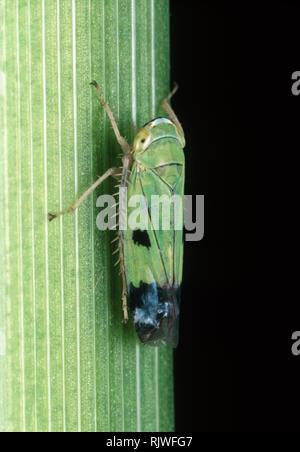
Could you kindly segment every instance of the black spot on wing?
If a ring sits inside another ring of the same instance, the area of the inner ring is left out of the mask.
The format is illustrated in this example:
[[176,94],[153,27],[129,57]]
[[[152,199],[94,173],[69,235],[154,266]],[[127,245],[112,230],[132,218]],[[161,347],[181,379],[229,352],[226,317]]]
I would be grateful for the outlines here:
[[145,229],[145,231],[138,229],[133,231],[132,238],[135,244],[143,246],[149,248],[151,247],[151,244],[148,233]]

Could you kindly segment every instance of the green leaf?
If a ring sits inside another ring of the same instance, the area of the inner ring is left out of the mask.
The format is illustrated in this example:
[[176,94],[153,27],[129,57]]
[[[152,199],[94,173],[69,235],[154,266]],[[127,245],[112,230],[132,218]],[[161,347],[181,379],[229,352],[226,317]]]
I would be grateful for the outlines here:
[[101,193],[113,193],[113,182],[107,182],[75,213],[51,223],[47,222],[47,213],[69,207],[80,194],[108,168],[117,164],[120,151],[109,122],[89,81],[97,80],[118,121],[121,133],[131,140],[136,133],[135,129],[159,114],[159,103],[169,90],[169,6],[166,0],[0,0],[1,37],[0,100],[1,104],[0,129],[1,144],[0,181],[0,430],[5,431],[167,431],[173,430],[173,398],[172,351],[167,347],[157,348],[141,345],[138,341],[132,323],[122,325],[121,285],[111,254],[111,232],[100,232],[96,226],[96,198]]

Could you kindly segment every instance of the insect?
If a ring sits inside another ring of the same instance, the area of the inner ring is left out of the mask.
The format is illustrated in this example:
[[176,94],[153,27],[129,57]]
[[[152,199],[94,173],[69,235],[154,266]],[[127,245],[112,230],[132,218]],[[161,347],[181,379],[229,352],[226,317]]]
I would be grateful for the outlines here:
[[[109,118],[117,140],[123,151],[121,168],[110,168],[80,197],[70,209],[56,214],[49,214],[50,221],[62,215],[75,211],[86,198],[109,176],[120,176],[119,187],[127,190],[127,199],[134,195],[142,195],[145,200],[149,227],[145,229],[119,229],[116,238],[118,258],[116,264],[120,265],[123,286],[122,299],[124,322],[128,322],[128,312],[127,299],[130,303],[130,309],[136,331],[142,343],[153,345],[166,343],[175,348],[178,343],[178,336],[183,256],[183,221],[175,228],[174,208],[170,212],[170,229],[154,228],[151,208],[151,195],[178,195],[183,201],[184,193],[184,174],[185,162],[183,150],[185,142],[182,126],[168,102],[177,90],[177,85],[163,101],[162,106],[170,118],[156,118],[144,125],[137,134],[131,147],[127,141],[120,133],[112,111],[104,99],[96,81],[90,83],[96,88],[99,99]],[[123,209],[119,206],[119,222]],[[126,215],[130,215],[129,207]]]

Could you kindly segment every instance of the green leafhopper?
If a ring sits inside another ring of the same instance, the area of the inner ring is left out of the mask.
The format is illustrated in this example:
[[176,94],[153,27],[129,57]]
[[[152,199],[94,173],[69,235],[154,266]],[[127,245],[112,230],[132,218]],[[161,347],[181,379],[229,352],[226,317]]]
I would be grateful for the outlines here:
[[[145,211],[148,227],[134,228],[119,228],[116,240],[118,245],[115,251],[119,256],[116,264],[120,266],[120,272],[123,284],[122,299],[124,322],[128,320],[127,298],[129,299],[131,313],[137,333],[142,343],[157,345],[164,342],[176,348],[178,341],[178,334],[183,258],[183,210],[185,161],[183,150],[185,143],[183,131],[180,123],[168,102],[177,89],[177,85],[162,104],[170,119],[164,118],[157,118],[144,125],[136,136],[132,146],[121,136],[112,111],[103,98],[98,84],[94,81],[90,84],[96,87],[99,99],[109,118],[117,140],[123,151],[121,169],[110,168],[88,189],[70,209],[54,215],[49,213],[50,221],[62,215],[76,210],[89,194],[109,176],[119,176],[119,191],[126,189],[128,199],[140,195],[145,201]],[[169,229],[163,226],[158,209],[158,221],[155,221],[153,213],[153,198],[158,195],[172,200],[177,199],[181,200],[181,215],[179,221],[175,204],[169,202]],[[125,207],[120,198],[119,213],[119,225],[125,215],[130,216],[134,207]]]

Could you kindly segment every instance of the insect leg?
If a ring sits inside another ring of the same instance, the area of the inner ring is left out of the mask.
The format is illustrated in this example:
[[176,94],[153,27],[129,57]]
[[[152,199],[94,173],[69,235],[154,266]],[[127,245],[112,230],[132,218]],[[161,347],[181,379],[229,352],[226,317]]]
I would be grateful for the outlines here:
[[178,86],[175,82],[175,85],[173,89],[169,94],[162,102],[162,108],[166,111],[170,118],[183,134],[183,129],[179,120],[177,116],[171,106],[168,102],[174,95],[177,91],[178,90]]
[[124,154],[128,154],[131,152],[131,148],[127,141],[124,137],[122,137],[119,131],[116,121],[112,112],[110,108],[103,98],[100,88],[96,81],[92,81],[90,84],[94,86],[96,88],[98,95],[99,99],[109,118],[113,128],[116,138],[118,142],[122,148]]
[[[123,287],[122,292],[122,303],[124,322],[125,324],[128,320],[127,297],[128,296],[127,287],[126,275],[125,268],[124,251],[123,242],[123,231],[119,229],[119,234],[118,232],[119,240],[119,249],[120,255],[119,253],[120,263],[120,271],[122,278],[122,283]],[[130,170],[130,165],[131,161],[130,156],[123,156],[123,162],[122,175],[120,185],[122,187],[126,187],[128,174]],[[121,202],[120,200],[119,215],[119,222],[121,222],[123,213],[122,208]]]
[[48,215],[49,217],[49,221],[51,221],[60,216],[63,215],[70,213],[76,210],[86,199],[102,182],[110,176],[112,176],[119,169],[115,168],[110,168],[93,184],[86,190],[83,194],[75,203],[71,208],[65,211],[61,212],[57,214],[53,214],[49,213]]
[[127,285],[125,273],[124,258],[124,256],[122,244],[122,239],[120,239],[121,243],[120,254],[120,269],[122,277],[122,283],[123,287],[122,292],[122,306],[123,310],[124,322],[125,324],[128,320],[127,299],[127,294],[128,296],[127,289]]

